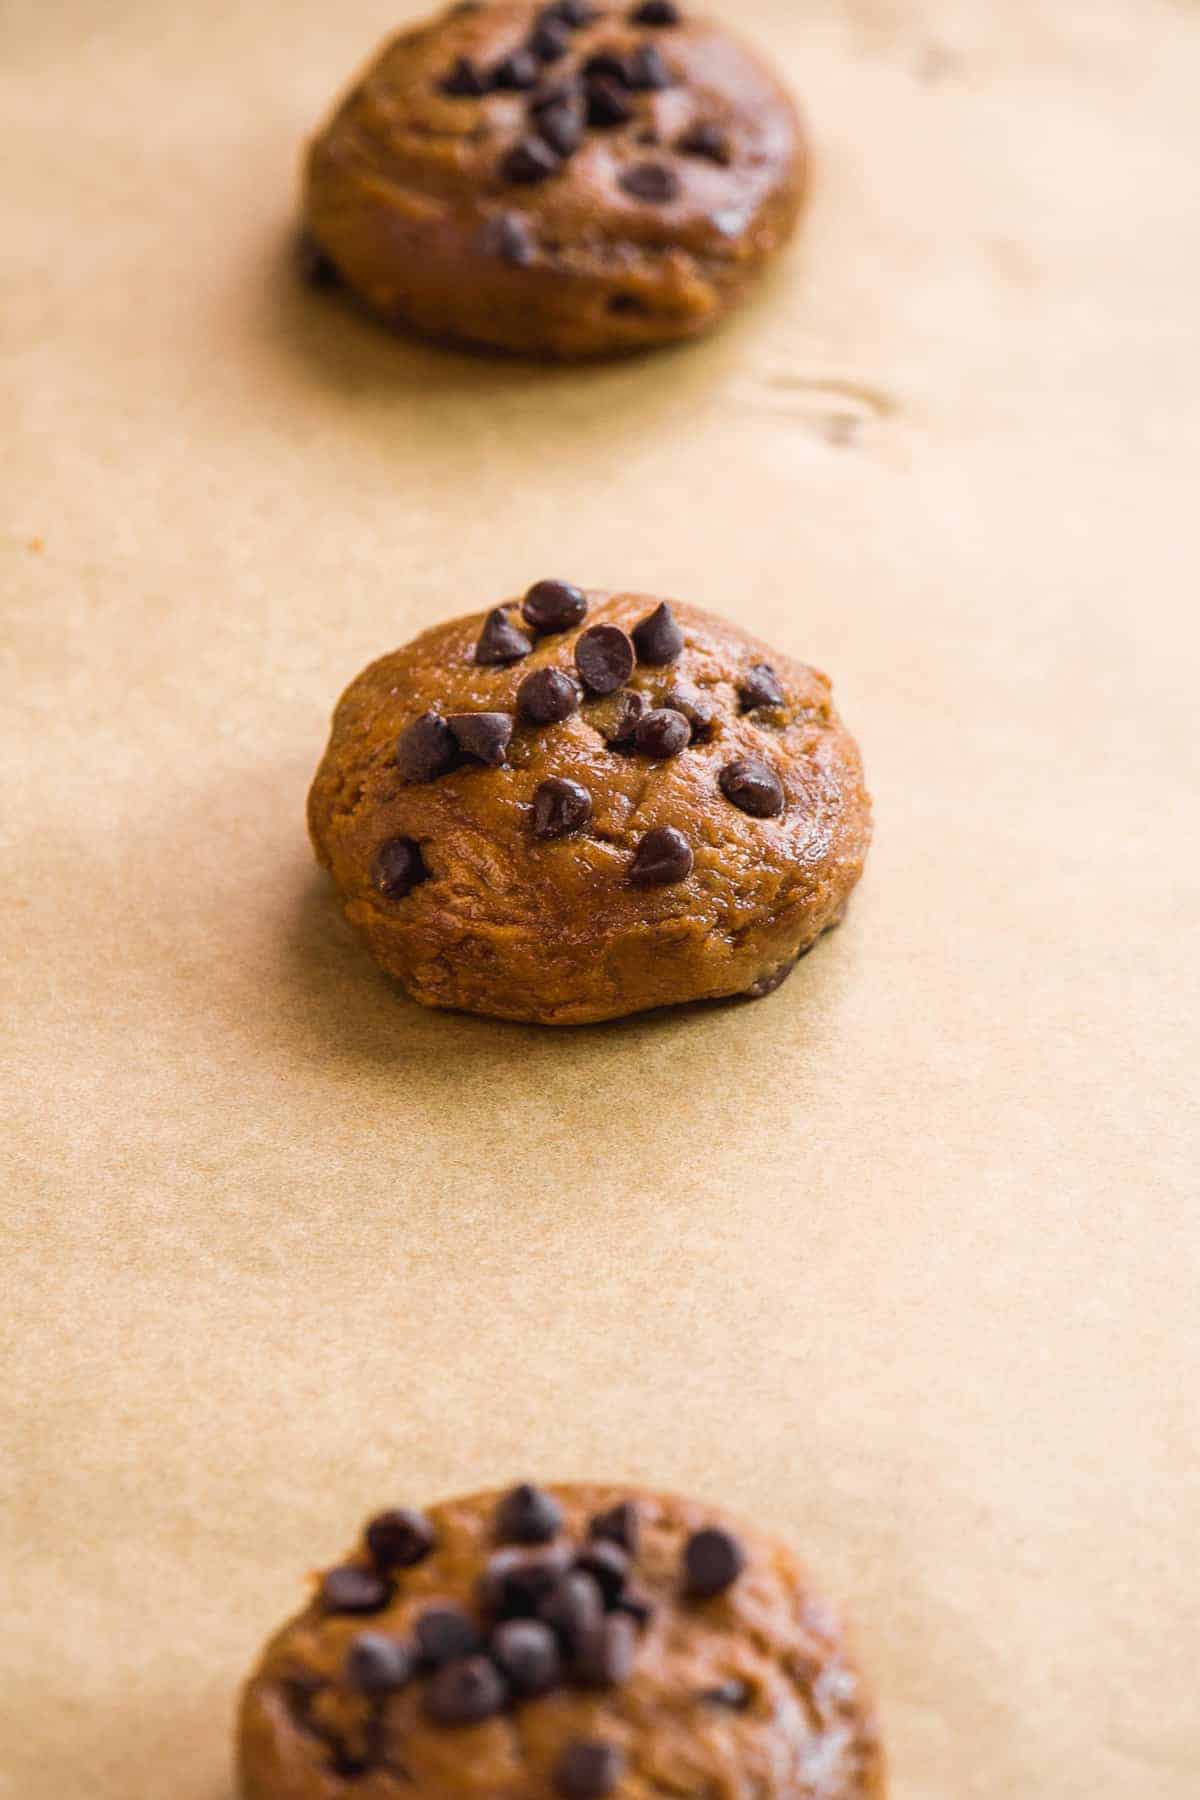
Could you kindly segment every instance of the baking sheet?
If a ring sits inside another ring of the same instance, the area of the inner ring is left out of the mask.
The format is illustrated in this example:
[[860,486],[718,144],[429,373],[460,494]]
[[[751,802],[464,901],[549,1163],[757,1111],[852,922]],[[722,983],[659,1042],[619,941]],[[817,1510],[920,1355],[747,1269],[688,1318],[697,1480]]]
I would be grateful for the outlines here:
[[[742,319],[706,345],[611,369],[540,371],[405,345],[291,279],[288,246],[299,141],[376,40],[415,6],[3,0],[2,571],[6,1213],[1,1791],[23,1800],[230,1800],[229,1726],[236,1686],[259,1641],[372,1507],[531,1474],[641,1480],[715,1496],[789,1532],[852,1613],[880,1690],[898,1800],[1192,1800],[1200,1787],[1197,1410],[1195,510],[1200,447],[1199,10],[1165,0],[743,1],[738,21],[777,53],[807,103],[819,155],[813,211],[796,252]],[[548,573],[694,599],[831,671],[873,778],[879,837],[851,919],[765,1004],[557,1035],[419,1012],[373,970],[309,859],[302,803],[336,693],[365,661],[451,611],[480,607]]]

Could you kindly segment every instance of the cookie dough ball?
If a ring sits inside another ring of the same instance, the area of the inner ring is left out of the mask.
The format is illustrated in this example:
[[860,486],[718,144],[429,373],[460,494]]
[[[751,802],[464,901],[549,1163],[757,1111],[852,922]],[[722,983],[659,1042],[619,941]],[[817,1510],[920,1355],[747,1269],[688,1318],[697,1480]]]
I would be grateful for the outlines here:
[[794,105],[769,69],[729,34],[670,0],[614,5],[500,0],[455,6],[387,43],[310,148],[303,209],[321,271],[339,275],[384,321],[433,335],[531,355],[574,358],[620,353],[695,335],[722,318],[793,229],[805,182],[805,155]]
[[423,1800],[652,1800],[664,1795],[794,1800],[876,1800],[884,1791],[883,1768],[869,1698],[835,1620],[788,1549],[688,1500],[609,1487],[520,1488],[505,1495],[476,1495],[420,1513],[397,1510],[371,1520],[350,1559],[320,1576],[308,1606],[271,1641],[243,1696],[239,1733],[242,1800],[384,1800],[397,1793]]
[[379,962],[424,1004],[548,1024],[584,1024],[670,1004],[771,991],[842,913],[861,872],[871,829],[858,749],[833,710],[828,678],[695,608],[634,594],[587,593],[563,581],[542,581],[521,601],[437,627],[366,669],[343,696],[308,802],[312,841]]

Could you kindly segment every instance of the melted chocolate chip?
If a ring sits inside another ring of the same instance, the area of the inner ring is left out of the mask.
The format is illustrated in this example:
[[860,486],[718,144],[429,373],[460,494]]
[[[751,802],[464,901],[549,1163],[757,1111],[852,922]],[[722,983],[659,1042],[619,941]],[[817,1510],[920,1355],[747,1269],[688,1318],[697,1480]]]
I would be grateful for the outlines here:
[[640,1516],[636,1503],[626,1500],[592,1517],[589,1526],[589,1535],[592,1539],[615,1544],[630,1556],[636,1556],[640,1541]]
[[630,1570],[630,1557],[617,1543],[603,1539],[596,1539],[584,1547],[576,1557],[576,1567],[593,1578],[601,1590],[606,1606],[611,1609],[625,1586]]
[[507,1700],[507,1689],[503,1677],[490,1660],[481,1655],[461,1661],[448,1663],[439,1669],[427,1686],[425,1693],[425,1708],[436,1723],[451,1727],[476,1724],[501,1713]]
[[738,1540],[731,1534],[719,1528],[705,1528],[693,1534],[685,1545],[684,1564],[688,1592],[699,1597],[711,1597],[723,1593],[735,1583],[745,1569],[745,1554]]
[[563,671],[556,668],[546,668],[533,672],[520,683],[516,698],[517,708],[522,718],[535,725],[547,725],[564,721],[578,710],[579,696],[575,682]]
[[732,804],[751,816],[764,819],[778,816],[784,810],[785,798],[783,786],[775,772],[766,764],[758,759],[744,758],[730,763],[722,769],[719,778],[721,791]]
[[347,1614],[368,1614],[383,1610],[391,1600],[392,1590],[391,1583],[375,1572],[357,1565],[342,1565],[327,1572],[321,1583],[320,1601],[327,1612]]
[[541,1544],[551,1542],[563,1528],[563,1512],[559,1503],[553,1496],[532,1484],[522,1483],[507,1493],[498,1504],[495,1517],[495,1530],[500,1541],[524,1544]]
[[517,49],[496,65],[492,78],[495,86],[506,91],[527,91],[534,88],[540,78],[540,67],[537,59],[529,50]]
[[481,97],[489,92],[490,83],[486,72],[479,69],[467,56],[461,56],[440,84],[442,92],[453,97]]
[[584,137],[585,117],[582,104],[573,99],[563,98],[553,104],[540,109],[536,116],[536,127],[539,135],[560,158],[567,159],[579,149]]
[[672,688],[663,701],[665,706],[683,714],[689,723],[693,742],[707,743],[716,736],[719,716],[717,707],[698,690],[688,686]]
[[552,15],[545,15],[529,37],[529,49],[542,63],[554,63],[567,54],[570,46],[569,31],[565,24]]
[[475,662],[480,665],[489,666],[503,665],[522,659],[532,651],[532,641],[512,623],[503,608],[495,608],[488,614],[475,649]]
[[378,1697],[401,1689],[413,1678],[417,1659],[409,1646],[385,1635],[373,1632],[361,1635],[350,1644],[345,1663],[345,1677],[348,1684],[359,1692],[372,1697]]
[[513,266],[527,266],[535,259],[536,247],[530,226],[520,213],[506,212],[488,220],[481,229],[479,241],[481,249],[487,254],[495,255]]
[[616,691],[628,681],[635,665],[635,654],[632,642],[624,632],[612,625],[597,625],[584,632],[577,641],[575,656],[576,667],[585,686],[592,693],[603,695]]
[[622,689],[589,708],[588,721],[597,729],[610,745],[622,745],[632,741],[638,724],[647,710],[648,702],[641,692],[631,689]]
[[396,902],[403,899],[418,885],[427,878],[428,873],[418,844],[411,839],[397,838],[384,843],[376,853],[372,874],[374,885],[387,900]]
[[538,634],[551,634],[571,629],[581,623],[587,614],[588,602],[582,590],[572,584],[557,580],[542,580],[531,587],[525,596],[522,607],[524,619]]
[[597,1740],[577,1740],[567,1745],[555,1767],[554,1780],[556,1790],[563,1800],[605,1800],[619,1785],[625,1766],[625,1756],[620,1747]]
[[571,1652],[602,1622],[604,1614],[603,1598],[600,1588],[592,1577],[581,1572],[571,1572],[561,1578],[549,1595],[539,1604],[538,1617],[557,1632]]
[[667,760],[680,754],[691,742],[691,727],[684,714],[662,707],[647,713],[637,726],[634,739],[637,752],[656,760]]
[[587,119],[590,126],[599,129],[615,128],[625,124],[633,117],[634,107],[623,83],[601,75],[590,77],[587,88]]
[[630,870],[630,879],[636,887],[653,887],[675,885],[687,879],[694,865],[694,854],[684,835],[674,827],[658,827],[647,832],[638,845]]
[[668,603],[664,602],[635,626],[632,635],[639,661],[654,666],[663,666],[677,659],[684,649],[684,638]]
[[491,1655],[517,1695],[527,1697],[543,1694],[557,1686],[562,1677],[562,1661],[556,1637],[550,1627],[534,1619],[515,1619],[501,1624],[493,1634],[490,1645]]
[[593,803],[589,791],[580,784],[562,778],[551,778],[538,785],[533,798],[533,833],[538,840],[547,841],[563,838],[583,828],[592,817]]
[[637,49],[629,59],[627,64],[629,85],[635,90],[646,91],[662,90],[674,84],[674,78],[665,60],[656,45],[648,44]]
[[538,183],[557,173],[561,166],[560,156],[541,137],[525,137],[505,157],[501,165],[501,175],[510,182],[524,184]]
[[583,66],[583,73],[588,80],[601,79],[613,82],[626,88],[630,86],[629,69],[627,60],[615,51],[601,51],[590,56]]
[[630,1616],[638,1630],[644,1629],[652,1617],[654,1609],[653,1602],[643,1590],[626,1586],[615,1602],[615,1609]]
[[811,945],[798,956],[758,979],[745,992],[745,999],[758,1000],[769,996],[782,987],[794,972],[798,961],[814,947]]
[[635,164],[623,171],[619,179],[621,187],[634,198],[653,204],[667,204],[678,197],[680,190],[678,177],[672,169],[660,163],[645,162]]
[[759,663],[751,667],[738,689],[742,710],[748,712],[763,707],[777,708],[784,705],[784,693],[775,671],[769,664]]
[[424,1662],[435,1667],[473,1655],[480,1647],[480,1633],[475,1623],[461,1608],[448,1604],[428,1606],[417,1618],[414,1629],[417,1647]]
[[624,1614],[614,1613],[604,1619],[579,1642],[572,1663],[573,1673],[583,1682],[596,1687],[617,1686],[629,1679],[636,1658],[637,1634],[633,1620]]
[[485,1609],[496,1618],[531,1617],[571,1567],[571,1549],[565,1542],[534,1550],[514,1548],[499,1551],[490,1558],[480,1582],[480,1596]]
[[465,755],[488,766],[497,767],[504,765],[512,735],[514,722],[511,714],[500,712],[482,712],[450,715],[447,722],[460,751]]
[[642,4],[635,6],[631,14],[634,23],[652,27],[674,27],[681,23],[680,11],[674,0],[642,0]]
[[410,1509],[394,1509],[374,1517],[366,1527],[365,1539],[368,1550],[376,1566],[383,1570],[412,1567],[424,1560],[433,1550],[436,1540],[432,1525],[422,1512]]
[[428,711],[407,727],[398,740],[395,755],[396,766],[403,780],[412,783],[426,783],[436,779],[450,770],[457,760],[457,745],[446,721],[433,711]]
[[679,140],[677,147],[682,153],[705,159],[723,166],[728,165],[731,159],[729,140],[724,132],[717,126],[707,123],[699,123],[688,130]]
[[713,1688],[703,1691],[699,1697],[704,1703],[733,1710],[745,1710],[750,1698],[750,1690],[746,1683],[736,1679],[730,1679]]
[[336,267],[311,234],[306,231],[301,233],[296,244],[297,263],[302,279],[312,288],[328,290],[337,286],[340,280]]

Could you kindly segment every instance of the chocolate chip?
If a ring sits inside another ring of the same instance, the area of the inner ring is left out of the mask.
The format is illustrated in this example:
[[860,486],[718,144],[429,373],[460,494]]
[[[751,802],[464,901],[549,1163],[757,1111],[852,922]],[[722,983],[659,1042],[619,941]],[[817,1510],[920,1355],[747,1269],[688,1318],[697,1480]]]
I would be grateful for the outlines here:
[[601,51],[591,55],[583,65],[583,73],[588,80],[597,79],[608,80],[625,87],[630,86],[628,62],[625,58],[613,51]]
[[423,1659],[430,1665],[437,1666],[473,1655],[480,1647],[480,1633],[475,1623],[461,1608],[448,1604],[438,1604],[427,1607],[417,1618],[414,1629],[417,1647]]
[[566,55],[570,46],[569,32],[565,24],[554,17],[544,15],[540,23],[536,26],[529,39],[529,48],[542,63],[553,63]]
[[488,94],[490,84],[486,72],[479,69],[467,56],[460,56],[441,84],[442,92],[453,97],[479,97]]
[[800,956],[788,961],[761,977],[745,990],[745,999],[758,1000],[769,996],[782,987],[794,972],[798,962],[814,946],[809,946]]
[[638,48],[629,59],[627,64],[629,85],[636,90],[645,91],[662,90],[674,84],[674,78],[657,45],[649,44]]
[[485,253],[498,256],[504,261],[515,266],[526,266],[534,260],[536,247],[530,227],[521,214],[506,212],[486,221],[480,232],[480,247]]
[[592,1577],[581,1572],[571,1572],[563,1577],[539,1605],[538,1617],[555,1630],[572,1651],[602,1622],[604,1614],[603,1598],[599,1586]]
[[624,689],[604,698],[588,709],[588,722],[597,729],[610,745],[621,745],[632,741],[638,724],[647,710],[648,702],[641,692],[631,689]]
[[377,1567],[384,1570],[412,1567],[424,1560],[433,1550],[436,1539],[432,1525],[422,1512],[410,1509],[393,1509],[376,1516],[366,1525],[365,1540],[370,1554]]
[[563,1528],[563,1511],[558,1501],[550,1494],[532,1484],[522,1483],[507,1493],[498,1504],[495,1517],[496,1534],[501,1541],[525,1544],[540,1544],[552,1541]]
[[557,18],[574,30],[591,22],[596,15],[587,0],[554,0],[553,4],[547,6],[543,16]]
[[536,725],[547,725],[564,721],[577,711],[579,704],[578,690],[573,680],[562,670],[555,668],[546,668],[534,672],[525,678],[518,687],[516,700],[518,712],[529,722]]
[[446,721],[433,711],[427,711],[406,728],[398,740],[395,755],[396,765],[403,780],[412,783],[425,783],[435,780],[453,767],[457,759],[457,745]]
[[728,165],[731,159],[729,140],[721,128],[709,123],[699,123],[694,126],[679,139],[677,147],[682,153],[705,159],[721,165]]
[[583,140],[585,125],[584,113],[581,105],[569,99],[565,99],[539,110],[536,117],[537,132],[560,158],[567,159],[578,150]]
[[724,1592],[735,1583],[745,1569],[745,1554],[738,1540],[729,1533],[719,1528],[705,1528],[693,1534],[685,1545],[684,1560],[686,1581],[689,1592],[698,1597],[712,1597]]
[[630,1556],[636,1556],[640,1541],[640,1515],[635,1502],[624,1501],[592,1517],[589,1524],[589,1535],[592,1539],[615,1544]]
[[537,1550],[512,1548],[499,1551],[489,1559],[479,1585],[482,1604],[489,1613],[498,1618],[527,1617],[536,1613],[538,1606],[553,1590],[571,1567],[572,1552],[568,1544],[562,1542]]
[[372,1697],[377,1697],[399,1690],[413,1678],[417,1660],[408,1645],[379,1633],[365,1633],[352,1642],[346,1656],[345,1675],[347,1683],[356,1690]]
[[475,650],[475,663],[486,666],[504,665],[522,659],[532,651],[532,641],[512,623],[503,608],[495,608],[488,614]]
[[634,742],[639,753],[657,760],[665,760],[677,756],[691,742],[691,728],[687,718],[681,713],[665,707],[647,713],[636,727]]
[[512,715],[502,712],[482,712],[451,715],[447,718],[447,723],[462,753],[488,766],[499,767],[505,763],[514,725]]
[[623,84],[605,76],[595,76],[589,79],[587,90],[587,118],[590,126],[600,129],[614,128],[626,124],[633,117],[634,106]]
[[677,198],[680,190],[679,180],[673,170],[659,163],[643,162],[628,167],[620,176],[620,186],[633,197],[648,203],[665,204]]
[[785,798],[783,786],[775,772],[766,764],[758,759],[744,758],[729,763],[721,771],[719,779],[721,791],[732,804],[751,816],[764,819],[778,816],[784,810]]
[[631,16],[633,22],[644,26],[659,27],[673,27],[681,24],[681,14],[674,0],[643,0],[642,4],[635,6]]
[[538,785],[533,798],[533,833],[537,839],[545,841],[559,839],[583,828],[593,815],[593,803],[589,791],[580,784],[562,778],[551,778]]
[[404,898],[418,885],[427,878],[428,873],[418,844],[411,839],[397,838],[384,843],[376,853],[372,872],[374,884],[380,893],[389,901],[398,901]]
[[493,1634],[490,1645],[492,1657],[517,1695],[530,1696],[546,1693],[557,1685],[562,1675],[562,1660],[554,1633],[547,1625],[532,1619],[516,1619],[501,1624]]
[[477,1724],[500,1713],[506,1704],[507,1690],[503,1677],[490,1660],[481,1655],[467,1660],[449,1663],[439,1669],[428,1684],[425,1693],[425,1708],[436,1723],[451,1727]]
[[637,1646],[637,1632],[633,1619],[621,1613],[613,1613],[585,1635],[578,1644],[572,1662],[572,1672],[582,1681],[595,1687],[608,1687],[620,1685],[629,1678],[636,1658]]
[[581,635],[576,644],[575,661],[581,679],[590,692],[600,695],[611,693],[625,685],[635,666],[635,652],[630,638],[616,626],[598,625],[590,628]]
[[561,168],[561,159],[541,137],[525,137],[505,157],[501,165],[502,178],[514,183],[531,184],[545,180]]
[[540,67],[537,59],[529,50],[517,49],[496,65],[492,78],[495,86],[506,91],[527,91],[534,88],[540,78]]
[[635,626],[632,635],[639,661],[654,666],[664,666],[676,660],[684,650],[684,638],[668,603],[663,602]]
[[784,705],[784,693],[774,669],[769,664],[761,663],[752,666],[738,689],[742,710],[748,712],[763,707],[777,708]]
[[681,686],[672,689],[665,697],[663,705],[679,712],[689,721],[693,742],[707,743],[716,736],[719,716],[717,707],[698,690],[689,686]]
[[643,1630],[653,1616],[654,1606],[648,1595],[642,1590],[626,1586],[615,1602],[615,1609],[630,1616],[639,1630]]
[[367,1614],[384,1610],[392,1596],[392,1584],[375,1572],[357,1565],[343,1565],[327,1572],[321,1583],[320,1600],[325,1609],[332,1613]]
[[638,845],[630,870],[630,879],[636,887],[653,887],[675,885],[687,879],[694,865],[694,854],[684,835],[673,827],[657,827],[646,833]]
[[734,1710],[744,1710],[750,1700],[750,1690],[746,1683],[736,1679],[731,1679],[700,1693],[700,1699],[708,1704]]
[[625,1768],[625,1754],[619,1747],[597,1740],[575,1740],[565,1748],[555,1767],[554,1780],[556,1791],[565,1800],[605,1800],[618,1786]]
[[582,590],[572,584],[557,580],[542,580],[533,585],[525,596],[522,607],[524,619],[539,634],[557,633],[573,628],[582,622],[588,610],[588,602]]
[[585,1546],[576,1557],[576,1567],[593,1578],[601,1590],[606,1606],[611,1609],[625,1586],[630,1570],[629,1555],[617,1543],[604,1539],[596,1539]]

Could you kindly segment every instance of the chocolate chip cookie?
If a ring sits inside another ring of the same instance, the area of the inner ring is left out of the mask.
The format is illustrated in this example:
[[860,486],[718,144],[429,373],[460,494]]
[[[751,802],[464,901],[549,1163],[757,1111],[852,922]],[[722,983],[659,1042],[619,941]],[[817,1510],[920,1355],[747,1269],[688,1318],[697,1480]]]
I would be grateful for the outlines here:
[[869,1697],[835,1620],[787,1548],[689,1500],[603,1487],[523,1487],[504,1495],[476,1495],[421,1512],[398,1508],[371,1520],[349,1560],[317,1577],[308,1606],[273,1638],[245,1691],[240,1717],[239,1756],[243,1800],[379,1800],[401,1793],[420,1800],[653,1800],[669,1795],[753,1800],[879,1800],[884,1790],[883,1766]]
[[870,809],[857,748],[832,709],[829,679],[695,608],[640,595],[587,592],[566,581],[544,579],[521,600],[437,627],[366,669],[344,694],[308,801],[311,838],[379,962],[424,1004],[548,1024],[588,1023],[675,1003],[770,992],[842,913],[861,872],[870,834]]
[[577,358],[627,352],[698,334],[726,314],[793,229],[805,185],[806,157],[794,104],[768,67],[727,32],[672,0],[629,0],[622,5],[497,0],[491,4],[460,4],[387,42],[312,145],[306,163],[304,207],[313,272],[326,280],[338,274],[373,311],[395,326],[525,354]]

